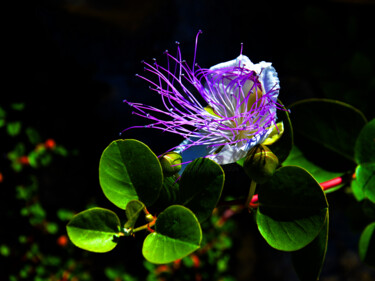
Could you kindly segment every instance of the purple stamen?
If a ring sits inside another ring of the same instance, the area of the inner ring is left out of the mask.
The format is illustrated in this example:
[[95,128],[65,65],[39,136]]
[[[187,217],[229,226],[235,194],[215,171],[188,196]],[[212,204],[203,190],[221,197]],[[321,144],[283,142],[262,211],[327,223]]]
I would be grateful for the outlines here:
[[[150,84],[150,89],[161,95],[164,109],[160,109],[147,105],[122,101],[135,109],[135,114],[154,122],[145,126],[180,135],[191,142],[187,144],[182,144],[172,149],[186,150],[190,147],[198,145],[209,146],[211,153],[205,157],[215,157],[216,147],[231,146],[243,146],[247,149],[268,134],[269,130],[276,123],[276,110],[282,107],[276,101],[279,89],[278,80],[271,89],[266,92],[260,79],[262,74],[263,68],[258,73],[246,65],[249,61],[242,53],[244,48],[241,42],[240,56],[236,64],[208,69],[199,67],[196,61],[198,38],[203,31],[199,31],[196,36],[193,63],[191,68],[182,58],[180,43],[176,41],[177,47],[177,57],[172,56],[167,49],[164,53],[167,59],[167,64],[166,68],[160,65],[153,58],[153,64],[142,62],[145,66],[144,70],[157,76],[157,83],[141,75],[135,74]],[[207,104],[203,105],[198,101],[197,96],[201,97]],[[122,133],[132,128],[144,128],[144,126],[133,126],[122,131]],[[214,115],[205,109],[208,105]],[[188,90],[187,85],[191,86]]]

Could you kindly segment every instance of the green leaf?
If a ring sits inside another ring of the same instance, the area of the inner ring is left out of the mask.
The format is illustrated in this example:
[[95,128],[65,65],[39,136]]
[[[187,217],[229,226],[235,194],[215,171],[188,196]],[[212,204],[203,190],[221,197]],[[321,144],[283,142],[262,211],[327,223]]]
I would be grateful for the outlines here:
[[285,251],[293,251],[301,249],[314,240],[319,233],[326,219],[328,211],[328,204],[323,190],[313,177],[304,169],[296,166],[286,166],[277,170],[272,178],[264,184],[259,186],[258,190],[259,202],[259,207],[257,211],[257,220],[258,228],[261,234],[270,245],[274,248]]
[[187,166],[183,173],[179,184],[180,198],[179,200],[181,204],[192,210],[200,222],[202,222],[210,216],[220,197],[224,184],[224,173],[220,165],[209,159],[205,158],[197,158]]
[[22,111],[25,107],[25,104],[23,103],[13,103],[12,105],[11,103],[11,108],[14,110],[18,111]]
[[329,225],[328,223],[329,219],[327,214],[326,220],[320,232],[316,238],[309,244],[305,247],[297,251],[292,252],[292,255],[291,255],[294,268],[298,276],[301,281],[315,281],[319,279],[320,273],[323,266],[327,249],[328,241],[328,235]]
[[282,163],[288,156],[292,148],[293,144],[293,130],[291,121],[287,110],[283,104],[278,100],[278,101],[283,107],[283,109],[278,109],[277,112],[277,122],[283,122],[284,130],[284,132],[280,139],[273,144],[269,146],[269,147],[274,154],[278,157],[279,163]]
[[13,137],[16,136],[20,133],[21,129],[21,123],[20,121],[16,121],[14,122],[9,122],[7,125],[7,133],[11,136]]
[[307,159],[306,158],[298,147],[294,145],[291,152],[288,157],[283,163],[284,166],[291,165],[299,166],[305,169],[320,183],[330,180],[337,177],[341,176],[343,173],[334,172],[328,171],[316,165]]
[[358,180],[354,179],[351,183],[351,187],[353,194],[357,201],[363,201],[361,200],[365,199],[365,195],[361,185],[360,184]]
[[366,227],[362,233],[359,242],[359,257],[360,255],[361,260],[372,266],[375,266],[375,222],[373,222]]
[[310,99],[297,102],[290,107],[291,111],[291,116],[296,144],[308,160],[323,168],[334,168],[338,172],[345,172],[353,168],[354,156],[354,146],[361,129],[367,122],[365,118],[361,112],[355,108],[345,103],[333,100],[319,99]]
[[134,200],[140,200],[147,206],[152,205],[158,197],[163,181],[162,169],[158,159],[154,153],[144,144],[136,140],[118,140],[112,142],[104,151],[101,157],[99,168],[99,176],[100,184],[105,195],[111,202],[120,208],[124,209],[129,201]]
[[157,212],[159,212],[172,205],[176,204],[178,199],[179,189],[179,185],[177,177],[173,176],[169,177],[164,177],[164,179],[162,187],[159,196],[157,200],[154,204],[153,209]]
[[134,226],[141,212],[145,209],[145,205],[141,202],[137,200],[132,200],[130,201],[129,201],[126,207],[126,212],[127,222],[126,222],[124,227],[127,228],[134,228]]
[[359,135],[356,141],[355,146],[355,159],[357,163],[357,164],[370,163],[375,163],[375,119],[373,119],[364,126]]
[[357,190],[353,189],[354,194],[361,194],[361,192],[362,191],[364,197],[370,199],[374,204],[375,202],[375,163],[367,163],[357,166],[356,171],[356,178],[353,183],[352,187],[362,190],[360,191],[355,191]]
[[142,252],[145,258],[152,263],[161,264],[168,263],[184,257],[198,249],[202,239],[202,233],[200,225],[195,215],[188,209],[182,206],[177,205],[173,205],[164,210],[157,218],[155,226],[155,231],[147,236],[144,242]]
[[120,220],[114,212],[106,209],[96,207],[77,214],[72,219],[67,225],[67,233],[73,244],[85,250],[101,253],[110,251],[117,245],[117,241],[120,230]]

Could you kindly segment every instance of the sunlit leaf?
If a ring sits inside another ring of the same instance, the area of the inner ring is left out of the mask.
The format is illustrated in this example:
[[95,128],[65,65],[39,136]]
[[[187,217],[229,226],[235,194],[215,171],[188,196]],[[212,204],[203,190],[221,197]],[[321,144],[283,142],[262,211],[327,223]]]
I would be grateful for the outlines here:
[[373,222],[364,229],[360,238],[359,245],[359,255],[362,261],[363,261],[370,265],[375,266],[375,222]]
[[202,239],[202,233],[200,225],[195,215],[188,209],[182,206],[177,205],[173,205],[164,210],[157,218],[155,226],[155,231],[147,236],[144,242],[142,252],[145,258],[150,262],[158,264],[168,263],[184,257],[198,249]]
[[260,233],[271,246],[277,249],[285,251],[293,251],[301,249],[313,241],[320,232],[326,219],[328,211],[328,204],[323,190],[313,177],[305,169],[295,166],[286,166],[277,170],[273,177],[267,182],[259,187],[258,193],[259,203],[259,207],[257,211],[257,222]]
[[320,273],[323,266],[327,249],[328,241],[329,219],[327,214],[326,220],[320,232],[316,238],[309,244],[305,247],[297,251],[292,252],[292,259],[294,268],[301,281],[315,281],[319,279]]
[[130,200],[140,200],[147,206],[151,205],[157,200],[163,181],[162,169],[159,161],[155,154],[144,144],[135,140],[118,140],[111,143],[104,151],[101,157],[99,168],[99,174],[100,184],[105,195],[111,202],[120,208],[124,209]]
[[[370,200],[375,203],[375,163],[364,163],[366,164],[359,165],[356,169],[356,178],[353,183],[355,188],[361,189],[362,190],[356,192],[359,193],[362,191],[364,196]],[[357,191],[353,190],[353,193]]]
[[93,208],[82,212],[74,216],[67,226],[67,233],[73,244],[85,250],[102,253],[110,251],[117,245],[117,241],[120,229],[120,221],[116,214],[109,210],[101,208]]
[[126,213],[127,221],[124,227],[127,228],[133,228],[141,212],[145,209],[145,205],[141,202],[137,200],[132,200],[130,201],[129,201],[126,207]]

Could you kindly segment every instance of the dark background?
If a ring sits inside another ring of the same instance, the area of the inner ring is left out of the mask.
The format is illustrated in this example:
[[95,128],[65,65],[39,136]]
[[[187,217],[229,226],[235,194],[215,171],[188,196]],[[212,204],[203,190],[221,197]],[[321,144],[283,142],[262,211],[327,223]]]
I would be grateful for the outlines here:
[[[180,42],[183,56],[188,62],[192,61],[195,37],[199,29],[203,31],[198,44],[197,61],[202,68],[236,58],[240,52],[240,43],[244,44],[243,52],[255,63],[264,60],[272,63],[278,72],[281,83],[280,99],[287,105],[301,99],[314,97],[331,98],[349,103],[362,111],[368,119],[375,118],[372,99],[375,92],[375,42],[373,17],[375,10],[374,1],[301,1],[297,4],[287,6],[282,0],[277,4],[270,1],[182,1],[162,0],[158,1],[82,0],[54,1],[39,1],[35,9],[36,26],[32,33],[35,50],[32,55],[33,63],[32,71],[28,75],[34,78],[32,86],[27,93],[12,95],[2,94],[1,103],[23,102],[27,105],[22,118],[32,124],[46,137],[52,137],[69,150],[78,150],[78,156],[50,169],[41,197],[47,209],[58,205],[81,212],[90,201],[96,201],[100,206],[113,208],[102,195],[98,182],[97,168],[101,153],[108,144],[119,137],[119,132],[133,124],[144,124],[143,120],[132,117],[130,108],[122,103],[123,99],[156,105],[160,103],[157,96],[148,90],[148,84],[134,75],[143,72],[142,60],[150,61],[155,57],[162,63],[165,48],[174,53],[176,40]],[[350,279],[350,274],[346,272],[348,260],[362,270],[363,266],[355,255],[357,234],[345,234],[349,226],[340,220],[331,233],[335,240],[327,258],[328,265],[324,270],[322,280],[368,280],[364,279]],[[259,269],[249,273],[237,266],[233,270],[240,280],[270,276],[269,266],[274,268],[273,280],[291,280],[290,266],[285,266],[284,256],[275,253],[262,244],[257,262]],[[136,138],[146,143],[158,155],[176,144],[180,138],[146,129],[129,131],[123,138]],[[251,259],[246,253],[244,259],[237,255],[238,263],[246,268]],[[257,241],[253,234],[245,234],[246,238]],[[116,260],[122,259],[121,252],[116,252]],[[100,267],[94,266],[96,272],[100,277]],[[128,255],[124,259],[124,263],[131,263]],[[109,254],[108,259],[114,258],[113,254]],[[140,254],[135,254],[139,262]],[[269,260],[268,264],[258,265]],[[345,199],[339,204],[345,205]]]

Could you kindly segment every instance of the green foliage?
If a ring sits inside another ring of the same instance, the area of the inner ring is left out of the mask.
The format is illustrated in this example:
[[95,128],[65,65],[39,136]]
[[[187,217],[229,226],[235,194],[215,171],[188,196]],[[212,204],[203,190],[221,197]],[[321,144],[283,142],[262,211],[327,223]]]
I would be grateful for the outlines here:
[[147,236],[144,242],[142,252],[145,258],[151,262],[159,264],[168,263],[181,258],[191,253],[199,248],[202,238],[202,231],[199,223],[195,215],[188,209],[182,206],[174,205],[169,207],[159,215],[155,225],[155,231]]
[[141,212],[145,210],[145,205],[141,202],[137,200],[133,200],[129,201],[126,207],[126,213],[127,221],[124,227],[125,228],[134,228],[136,222]]
[[360,201],[366,198],[370,200],[375,203],[375,140],[375,119],[368,123],[364,126],[359,135],[355,145],[355,160],[358,165],[356,169],[356,177],[352,184],[353,193],[354,193],[358,201]]
[[373,222],[366,227],[362,233],[359,243],[359,253],[361,260],[369,264],[370,265],[375,266],[375,222]]
[[374,204],[375,202],[375,162],[373,163],[367,163],[357,166],[356,171],[356,179],[353,181],[355,189],[359,189],[357,192],[358,193],[362,195],[358,195],[361,200],[365,198],[367,198],[373,202]]
[[342,175],[344,173],[338,172],[334,172],[328,171],[324,169],[310,161],[305,157],[300,149],[295,145],[294,145],[288,157],[283,163],[284,166],[289,165],[294,165],[299,166],[307,170],[319,183],[324,182]]
[[[374,123],[370,122],[365,128],[366,120],[358,110],[344,103],[328,100],[309,100],[296,103],[291,107],[293,126],[287,109],[277,111],[284,128],[283,135],[267,149],[272,156],[279,157],[282,167],[275,161],[276,172],[269,173],[264,180],[254,182],[255,175],[250,175],[251,183],[247,198],[239,197],[231,202],[248,202],[242,208],[226,210],[213,225],[220,226],[233,214],[244,208],[250,210],[256,208],[255,221],[261,235],[272,248],[283,251],[292,252],[292,259],[297,274],[302,281],[318,280],[322,268],[327,248],[329,221],[328,204],[322,183],[341,176],[340,184],[331,190],[335,191],[340,187],[351,184],[354,195],[360,200],[374,200],[374,183],[375,165],[373,161],[373,145]],[[202,241],[201,223],[207,223],[208,219],[219,206],[229,204],[221,198],[226,175],[220,165],[207,158],[197,158],[188,165],[180,177],[174,169],[175,159],[180,163],[182,158],[173,151],[171,159],[158,158],[145,144],[135,140],[118,140],[112,142],[103,152],[99,165],[99,180],[105,196],[118,207],[125,209],[126,219],[123,226],[115,213],[107,209],[93,208],[73,216],[67,226],[68,236],[74,244],[81,248],[95,252],[107,252],[114,248],[121,237],[136,236],[139,231],[146,230],[150,231],[143,243],[142,254],[147,261],[155,264],[182,263],[185,268],[198,268],[200,263],[198,259],[200,247],[208,247],[207,254],[208,263],[215,263],[217,272],[225,273],[229,266],[229,256],[218,252],[231,247],[231,240],[224,236],[216,235],[212,246],[208,237]],[[372,260],[371,256],[373,231],[367,228],[361,238],[360,248],[364,261]],[[163,267],[146,263],[148,268],[158,276],[174,276],[174,270],[171,265]],[[134,278],[124,272],[107,269],[106,274],[113,277]],[[347,181],[347,175],[354,172],[355,164],[357,160],[356,179]],[[326,160],[332,157],[339,157],[327,165]],[[246,168],[243,159],[237,163]],[[294,145],[293,130],[297,137]],[[196,278],[205,278],[203,273]],[[231,279],[223,274],[221,278]],[[152,276],[148,280],[157,280]],[[309,122],[314,116],[314,122]],[[138,226],[143,221],[144,225]]]
[[179,190],[179,200],[181,204],[192,210],[200,222],[206,220],[212,213],[221,195],[224,184],[224,172],[220,166],[210,159],[198,158],[189,164],[184,171],[180,181]]
[[322,167],[326,167],[330,165],[336,168],[339,167],[343,173],[348,169],[351,169],[354,162],[354,148],[356,141],[361,129],[366,123],[366,119],[360,111],[353,107],[345,103],[331,100],[313,99],[296,102],[290,108],[292,113],[291,118],[296,139],[296,143],[298,147],[309,160]]
[[71,240],[76,246],[89,251],[101,253],[111,251],[117,244],[117,239],[120,232],[120,228],[121,226],[120,221],[116,214],[109,210],[101,208],[93,208],[82,212],[74,216],[67,226],[67,232]]
[[309,244],[305,247],[299,250],[292,253],[292,259],[295,270],[301,281],[314,281],[318,280],[323,266],[327,249],[328,243],[329,221],[328,212],[326,218],[324,225],[316,238]]
[[296,166],[286,166],[279,169],[274,175],[269,182],[259,187],[259,207],[257,211],[257,222],[260,233],[271,246],[277,249],[285,251],[293,251],[301,249],[314,240],[319,233],[326,219],[328,212],[328,205],[324,193],[319,185],[313,177],[305,170]]
[[[148,206],[153,204],[156,200],[162,186],[163,178],[161,166],[158,159],[146,145],[136,140],[118,140],[111,143],[104,151],[100,160],[99,169],[99,178],[101,186],[106,197],[114,204],[120,208],[124,209],[129,201],[134,200],[140,200]],[[148,176],[144,176],[146,172]]]

